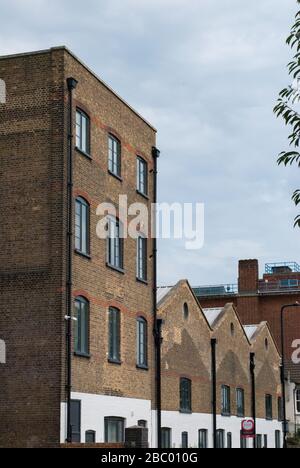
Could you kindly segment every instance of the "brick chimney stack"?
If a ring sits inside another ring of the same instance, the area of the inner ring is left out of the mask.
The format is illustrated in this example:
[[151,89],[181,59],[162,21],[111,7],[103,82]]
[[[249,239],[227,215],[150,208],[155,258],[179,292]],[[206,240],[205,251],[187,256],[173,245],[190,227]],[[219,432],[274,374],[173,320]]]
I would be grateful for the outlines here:
[[257,292],[259,276],[259,269],[258,260],[240,260],[239,263],[239,282],[238,280],[239,288],[239,293],[255,293]]

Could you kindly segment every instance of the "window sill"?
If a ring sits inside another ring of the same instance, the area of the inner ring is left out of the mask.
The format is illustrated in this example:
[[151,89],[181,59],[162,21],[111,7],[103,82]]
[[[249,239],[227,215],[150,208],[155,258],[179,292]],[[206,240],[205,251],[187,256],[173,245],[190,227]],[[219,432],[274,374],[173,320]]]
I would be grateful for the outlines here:
[[109,170],[108,169],[108,174],[116,179],[120,182],[124,182],[123,181],[122,177],[116,174]]
[[120,366],[122,365],[122,361],[110,359],[108,359],[108,363],[111,364]]
[[245,415],[243,414],[237,414],[236,417],[239,418],[243,418],[241,419],[245,418]]
[[271,422],[273,422],[273,418],[266,418],[266,421]]
[[230,418],[232,416],[231,413],[221,413],[221,416],[224,417]]
[[147,280],[142,279],[138,277],[136,277],[136,281],[147,286],[149,285],[147,284],[149,284]]
[[149,367],[148,366],[140,365],[137,364],[136,367],[137,369],[145,371],[149,371]]
[[75,147],[75,149],[78,153],[82,155],[91,161],[93,160],[92,156],[89,154],[80,149],[81,148]]
[[187,410],[181,409],[178,411],[182,414],[192,415],[194,413],[190,410]]
[[119,268],[108,263],[106,263],[106,266],[110,269],[124,275],[125,274],[125,270],[121,268]]
[[148,195],[146,194],[145,194],[137,189],[136,192],[137,194],[141,196],[148,201],[150,200]]
[[75,249],[75,254],[85,258],[86,259],[91,260],[91,255],[84,253],[79,250]]
[[88,353],[86,353],[74,352],[74,356],[83,358],[90,359],[91,357],[92,356]]

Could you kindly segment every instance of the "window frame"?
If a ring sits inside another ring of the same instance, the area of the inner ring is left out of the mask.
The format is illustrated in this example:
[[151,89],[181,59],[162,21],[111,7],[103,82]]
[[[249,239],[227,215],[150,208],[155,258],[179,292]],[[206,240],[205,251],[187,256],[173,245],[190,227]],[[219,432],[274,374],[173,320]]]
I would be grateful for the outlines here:
[[[74,345],[74,354],[78,356],[86,357],[90,357],[90,303],[88,299],[83,296],[77,296],[74,301],[74,316],[77,320],[75,322]],[[82,334],[81,328],[83,323],[85,327],[85,347],[81,346]],[[85,315],[83,320],[81,316],[79,321],[78,314],[78,310],[77,306],[80,304],[80,313],[82,316],[82,309],[84,308]],[[80,341],[78,340],[80,335]]]
[[148,198],[149,194],[149,188],[148,183],[149,185],[148,168],[148,163],[143,157],[139,156],[137,156],[137,192],[143,196],[147,198]]
[[228,432],[227,435],[227,449],[232,449],[233,441],[232,433],[230,432]]
[[[198,430],[198,448],[201,449],[207,449],[208,447],[208,430],[206,429],[202,429]],[[202,443],[200,442],[204,442],[204,444]],[[200,446],[203,445],[205,446]]]
[[183,305],[183,317],[186,322],[189,318],[189,306],[187,302],[186,301]]
[[[91,153],[91,125],[90,116],[84,111],[80,108],[76,108],[76,135],[75,133],[76,141],[76,149],[80,152],[89,157]],[[86,134],[85,137],[85,141],[82,139],[84,138],[83,131],[83,122],[84,120],[86,125],[85,130]],[[78,115],[80,118],[80,123],[78,123]],[[80,135],[78,135],[78,127],[80,131]],[[84,141],[84,145],[83,142]]]
[[121,364],[121,312],[118,308],[111,306],[108,310],[108,362],[115,364]]
[[295,279],[288,278],[290,279],[284,279],[280,280],[280,288],[284,289],[288,289],[297,288],[299,287],[299,280]]
[[273,396],[270,394],[266,394],[265,397],[265,412],[266,420],[271,421],[273,420]]
[[108,136],[108,170],[111,175],[119,179],[120,180],[122,180],[122,148],[121,141],[114,135],[110,133]]
[[275,449],[281,449],[282,447],[282,441],[281,432],[280,430],[276,430],[275,433]]
[[[236,399],[237,417],[240,418],[244,418],[245,416],[245,392],[243,388],[240,387],[236,389]],[[239,404],[239,398],[241,396],[242,401],[241,403],[241,407]]]
[[257,434],[256,437],[255,442],[257,450],[258,449],[262,449],[263,447],[263,438],[262,434]]
[[297,387],[295,391],[295,406],[297,414],[300,414],[300,387]]
[[248,449],[248,439],[242,436],[242,435],[241,433],[240,440],[240,449]]
[[283,410],[284,410],[283,405],[283,399],[282,397],[278,397],[278,420],[279,422],[283,422],[284,421]]
[[[96,442],[96,431],[92,430],[86,430],[85,433],[85,443],[88,444],[95,444]],[[93,440],[91,441],[87,441],[88,436],[93,436]]]
[[184,449],[188,449],[189,447],[189,435],[187,431],[183,431],[181,434],[181,448]]
[[145,429],[148,428],[148,421],[146,420],[139,420],[138,423],[138,427],[145,428]]
[[[82,414],[81,416],[82,408],[81,400],[71,399],[71,437],[72,443],[81,443],[81,422]],[[73,423],[72,425],[73,417],[73,411],[75,404],[78,411],[77,415],[78,417],[78,421],[79,431],[73,431],[74,425]]]
[[137,276],[137,280],[141,281],[142,282],[147,283],[148,279],[148,240],[146,236],[141,234],[137,237],[137,266],[136,264],[137,270],[136,274]]
[[[104,418],[104,429],[105,443],[124,443],[125,441],[125,432],[126,422],[125,418],[114,416],[108,416]],[[118,439],[117,441],[113,441],[109,440],[109,423],[113,423],[120,424],[121,428],[121,431],[119,426],[117,429],[118,433],[116,438]],[[121,434],[122,432],[122,437],[117,437]]]
[[257,449],[262,449],[262,444],[263,438],[262,434],[256,434],[256,438],[254,439],[255,441],[255,445]]
[[[217,447],[215,448],[220,449],[225,449],[225,430],[221,429],[218,429],[216,433],[216,437]],[[221,445],[220,443],[221,440]]]
[[[79,195],[75,201],[75,248],[76,252],[88,257],[90,256],[90,206],[89,202],[85,199]],[[83,229],[84,225],[83,220],[83,206],[86,210],[85,222],[86,230],[85,234],[86,240],[85,244],[86,249],[83,248]],[[76,233],[76,228],[80,229],[80,234],[78,237]],[[80,208],[80,212],[78,215],[77,210],[78,205]],[[77,224],[77,216],[79,216],[79,224]],[[79,247],[76,243],[79,238]]]
[[180,413],[191,414],[192,412],[192,380],[186,377],[181,377],[180,380]]
[[[163,449],[167,449],[172,448],[172,429],[168,427],[162,427],[161,430],[161,448]],[[167,444],[165,443],[166,441],[167,438]]]
[[[119,272],[124,273],[124,246],[123,225],[121,221],[117,218],[113,216],[108,216],[108,220],[107,249],[107,266]],[[116,236],[112,238],[112,230],[115,230]]]
[[[227,385],[222,385],[221,390],[221,412],[222,416],[226,416],[227,417],[231,416],[231,387]],[[228,397],[226,401],[226,403],[224,399],[225,395]],[[226,390],[226,394],[225,392]]]
[[[143,369],[148,370],[148,324],[147,320],[143,317],[139,316],[136,321],[137,331],[137,367]],[[141,337],[143,337],[143,340],[141,340]],[[140,358],[143,357],[143,359]]]

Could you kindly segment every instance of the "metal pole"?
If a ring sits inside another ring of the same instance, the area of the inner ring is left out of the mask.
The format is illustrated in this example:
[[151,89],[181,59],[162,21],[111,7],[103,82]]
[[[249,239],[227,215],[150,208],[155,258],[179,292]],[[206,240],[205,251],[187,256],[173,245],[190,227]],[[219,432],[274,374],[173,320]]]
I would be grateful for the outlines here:
[[217,447],[217,381],[216,360],[216,352],[217,340],[212,338],[211,343],[211,352],[212,374],[212,401],[213,423],[213,448],[216,449]]
[[73,78],[68,78],[67,83],[69,95],[69,118],[68,141],[67,181],[67,280],[66,284],[67,294],[67,330],[66,334],[67,368],[67,381],[66,385],[67,397],[67,442],[72,443],[71,406],[72,376],[72,302],[72,266],[73,244],[73,98],[73,91],[77,85],[77,81]]
[[163,321],[161,319],[157,319],[156,342],[156,355],[157,365],[156,388],[156,395],[157,417],[157,447],[158,449],[162,448],[162,430],[161,425],[162,427],[161,420],[161,347],[162,341],[161,330]]
[[281,353],[282,357],[281,370],[282,392],[283,408],[283,448],[287,450],[287,444],[288,426],[286,406],[286,394],[285,377],[286,373],[285,368],[285,332],[284,313],[286,309],[294,307],[300,307],[299,302],[294,304],[286,305],[282,306],[281,311]]
[[256,391],[255,370],[255,353],[250,353],[250,367],[251,381],[252,401],[252,415],[254,423],[254,436],[255,434],[254,443],[254,447],[252,448],[256,449],[257,448],[256,431]]
[[154,330],[153,329],[155,348],[155,387],[156,401],[157,423],[157,447],[161,448],[162,443],[161,430],[161,345],[162,341],[161,332],[162,320],[157,319],[157,250],[156,215],[157,193],[157,177],[158,171],[157,166],[157,162],[161,152],[155,147],[152,148],[153,166],[153,200],[154,206],[152,210],[152,216],[153,252],[152,256],[153,264],[153,298]]
[[281,309],[281,353],[282,357],[281,370],[282,394],[283,408],[283,448],[286,449],[287,447],[287,426],[286,403],[286,398],[285,375],[285,338],[284,317],[284,313],[285,309],[289,306],[283,306]]

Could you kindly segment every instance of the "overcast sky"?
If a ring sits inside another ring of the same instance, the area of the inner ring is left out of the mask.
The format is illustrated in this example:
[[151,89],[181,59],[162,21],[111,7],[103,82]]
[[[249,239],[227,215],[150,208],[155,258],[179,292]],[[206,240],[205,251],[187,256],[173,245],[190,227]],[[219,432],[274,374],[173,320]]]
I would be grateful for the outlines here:
[[290,199],[293,190],[299,187],[299,174],[296,169],[277,168],[275,155],[286,148],[287,129],[271,113],[279,90],[289,83],[285,67],[291,56],[285,40],[297,9],[296,0],[263,0],[247,2],[242,0],[86,0],[81,2],[65,0],[0,0],[0,55],[46,48],[57,45],[66,45],[141,113],[158,129],[158,145],[162,153],[160,163],[159,193],[161,201],[205,202],[205,247],[199,251],[186,251],[182,242],[162,241],[160,245],[159,278],[161,284],[172,284],[180,278],[188,278],[193,285],[236,282],[238,259],[259,258],[262,269],[265,262],[299,260],[299,230],[293,230],[293,220],[297,212]]

